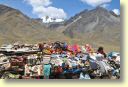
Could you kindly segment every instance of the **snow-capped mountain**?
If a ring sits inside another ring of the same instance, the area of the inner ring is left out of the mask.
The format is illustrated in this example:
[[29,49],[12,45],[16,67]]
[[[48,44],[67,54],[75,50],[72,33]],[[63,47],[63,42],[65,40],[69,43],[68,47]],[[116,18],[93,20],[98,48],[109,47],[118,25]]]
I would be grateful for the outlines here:
[[43,17],[42,18],[42,22],[45,23],[56,22],[60,22],[65,21],[63,19],[59,19],[58,17],[58,19],[47,16]]

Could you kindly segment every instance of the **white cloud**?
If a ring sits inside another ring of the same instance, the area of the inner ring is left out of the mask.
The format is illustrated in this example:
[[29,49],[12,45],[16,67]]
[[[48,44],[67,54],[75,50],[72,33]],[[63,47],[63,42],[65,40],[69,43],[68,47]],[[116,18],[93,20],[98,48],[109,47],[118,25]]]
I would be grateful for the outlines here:
[[87,4],[92,6],[95,7],[101,5],[103,5],[112,1],[113,0],[81,0],[82,2],[87,3]]
[[44,18],[42,17],[48,16],[54,18],[60,19],[64,19],[68,16],[67,15],[64,11],[63,9],[59,8],[57,8],[50,5],[52,4],[51,0],[23,0],[26,2],[30,5],[31,5],[33,9],[33,13],[37,15],[39,18]]
[[101,7],[106,8],[110,5],[108,4],[105,4],[101,5]]
[[34,7],[39,6],[47,6],[53,3],[49,0],[23,0]]
[[120,15],[120,13],[119,9],[114,9],[112,10],[115,14]]

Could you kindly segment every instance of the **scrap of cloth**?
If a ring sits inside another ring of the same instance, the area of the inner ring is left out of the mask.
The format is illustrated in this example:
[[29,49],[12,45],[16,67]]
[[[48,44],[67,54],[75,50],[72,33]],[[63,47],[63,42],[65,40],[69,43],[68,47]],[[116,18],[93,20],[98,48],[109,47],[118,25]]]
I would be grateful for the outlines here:
[[44,76],[49,76],[50,74],[51,65],[49,64],[45,64],[44,67],[43,72],[44,70]]

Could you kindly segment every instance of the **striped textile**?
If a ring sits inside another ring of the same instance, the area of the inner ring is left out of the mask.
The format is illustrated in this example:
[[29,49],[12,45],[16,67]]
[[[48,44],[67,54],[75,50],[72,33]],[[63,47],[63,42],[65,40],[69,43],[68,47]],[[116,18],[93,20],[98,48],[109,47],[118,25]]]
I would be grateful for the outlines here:
[[43,58],[43,62],[44,64],[48,64],[50,62],[51,56],[52,55],[44,55]]

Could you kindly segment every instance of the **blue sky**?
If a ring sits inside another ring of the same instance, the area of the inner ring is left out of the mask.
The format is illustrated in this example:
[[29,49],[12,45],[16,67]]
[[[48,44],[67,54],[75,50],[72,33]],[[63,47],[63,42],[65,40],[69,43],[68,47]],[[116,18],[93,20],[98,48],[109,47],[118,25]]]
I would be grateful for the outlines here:
[[48,15],[48,16],[52,16],[54,17],[66,19],[70,18],[70,17],[75,15],[75,14],[80,12],[85,9],[92,9],[99,5],[104,7],[109,10],[113,10],[115,12],[119,13],[120,9],[120,0],[91,0],[93,1],[89,0],[38,0],[36,1],[39,1],[39,3],[35,2],[36,0],[11,0],[0,0],[0,4],[4,4],[19,10],[28,16],[32,18],[37,18]]

